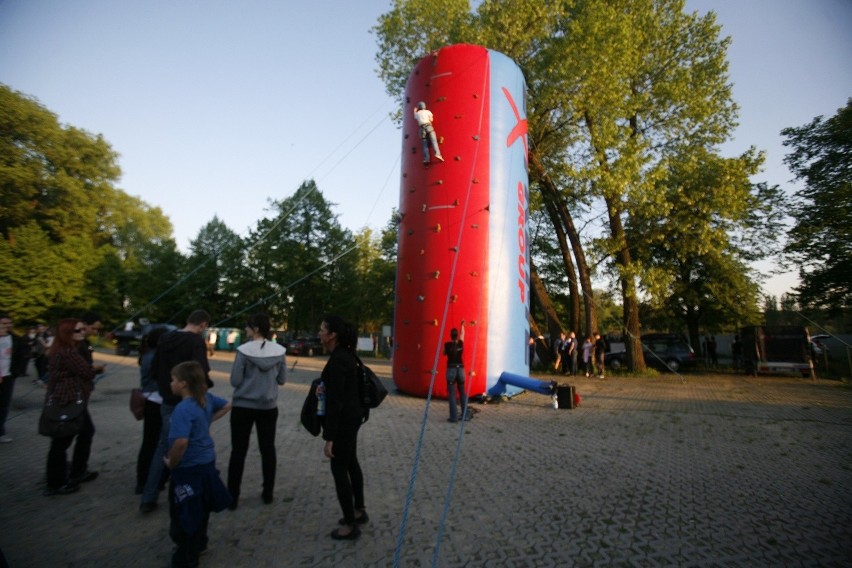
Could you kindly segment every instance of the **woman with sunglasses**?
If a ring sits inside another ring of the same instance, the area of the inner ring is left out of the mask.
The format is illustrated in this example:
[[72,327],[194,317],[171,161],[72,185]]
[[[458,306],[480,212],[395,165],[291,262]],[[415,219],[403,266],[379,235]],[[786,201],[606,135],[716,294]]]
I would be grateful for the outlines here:
[[[85,337],[85,326],[82,321],[75,319],[63,319],[58,323],[54,340],[49,352],[47,398],[51,398],[54,404],[64,405],[74,401],[81,395],[87,404],[94,387],[94,377],[104,369],[102,365],[90,365],[79,352],[78,347]],[[87,469],[90,452],[95,429],[87,409],[86,408],[82,427],[76,435],[52,438],[47,460],[47,489],[44,495],[60,495],[72,493],[78,490],[81,482],[94,480],[98,474]],[[70,473],[67,467],[66,452],[75,438],[76,442],[72,459]]]

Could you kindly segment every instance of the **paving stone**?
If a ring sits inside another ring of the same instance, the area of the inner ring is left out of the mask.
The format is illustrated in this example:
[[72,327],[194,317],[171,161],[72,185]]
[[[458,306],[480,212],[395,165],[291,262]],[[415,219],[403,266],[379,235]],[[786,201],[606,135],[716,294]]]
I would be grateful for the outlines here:
[[[732,375],[638,378],[576,379],[584,404],[573,410],[552,410],[547,397],[528,392],[500,404],[472,405],[477,417],[467,424],[447,424],[447,401],[427,401],[393,392],[362,429],[359,444],[370,520],[358,542],[336,542],[327,537],[341,515],[321,441],[302,431],[297,418],[310,381],[319,374],[325,358],[299,358],[280,394],[277,445],[279,463],[275,502],[265,506],[260,499],[260,462],[254,439],[247,457],[240,508],[211,516],[209,550],[202,558],[202,566],[392,566],[397,552],[400,567],[431,566],[439,543],[436,566],[643,566],[852,566],[852,389],[839,383],[780,377],[752,378]],[[90,468],[102,474],[74,495],[49,498],[41,496],[48,441],[35,432],[44,391],[18,380],[8,429],[15,442],[0,447],[0,546],[12,567],[131,567],[168,566],[171,552],[164,495],[157,512],[141,515],[133,490],[141,427],[130,415],[126,402],[139,377],[135,359],[98,352],[96,358],[111,370],[92,396],[91,411],[96,428]],[[213,424],[220,472],[225,476],[230,448],[228,419]],[[230,353],[213,357],[215,392],[229,398]],[[369,362],[381,377],[389,378],[389,364]]]

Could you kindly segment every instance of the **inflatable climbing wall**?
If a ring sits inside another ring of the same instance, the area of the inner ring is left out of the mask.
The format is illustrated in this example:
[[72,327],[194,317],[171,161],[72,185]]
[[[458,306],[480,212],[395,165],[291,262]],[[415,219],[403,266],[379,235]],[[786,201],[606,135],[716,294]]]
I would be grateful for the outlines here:
[[[450,340],[450,329],[464,327],[464,360],[468,394],[513,394],[511,387],[497,381],[503,371],[528,376],[529,302],[527,131],[524,78],[515,63],[502,54],[475,45],[454,45],[430,54],[416,65],[407,82],[404,114],[400,198],[400,216],[394,323],[393,378],[400,391],[426,397],[435,374],[433,396],[447,398],[443,344]],[[424,164],[418,125],[413,114],[421,100],[434,115],[434,125],[444,162],[437,161],[430,149],[429,164]]]

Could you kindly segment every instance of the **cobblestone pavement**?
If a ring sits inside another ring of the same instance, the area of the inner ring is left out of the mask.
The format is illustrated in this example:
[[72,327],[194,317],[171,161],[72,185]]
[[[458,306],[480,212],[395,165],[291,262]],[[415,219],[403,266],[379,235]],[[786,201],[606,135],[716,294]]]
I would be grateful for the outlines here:
[[[475,405],[476,419],[461,426],[447,423],[446,401],[436,401],[426,410],[426,401],[393,392],[362,429],[358,450],[367,480],[368,522],[358,542],[336,542],[328,536],[341,515],[321,441],[300,428],[297,417],[309,383],[325,360],[300,358],[281,392],[277,445],[279,464],[274,505],[263,505],[260,498],[260,462],[254,440],[247,461],[240,508],[211,516],[209,550],[202,558],[202,567],[349,566],[489,566],[555,567],[560,566],[852,566],[852,389],[842,383],[779,377],[750,378],[730,375],[651,378],[575,379],[584,402],[575,410],[553,410],[547,397],[527,392],[501,404]],[[139,381],[135,358],[96,353],[96,359],[109,365],[109,376],[100,382],[89,406],[97,429],[90,466],[102,475],[74,495],[42,497],[48,440],[35,432],[43,391],[19,378],[8,425],[14,443],[0,445],[0,545],[11,567],[167,567],[171,551],[166,507],[143,516],[133,491],[141,427],[128,412],[128,392]],[[229,398],[230,353],[213,357],[215,392]],[[212,425],[223,479],[230,450],[228,418]],[[391,371],[387,363],[368,362],[387,379]],[[419,464],[411,483],[414,461]]]

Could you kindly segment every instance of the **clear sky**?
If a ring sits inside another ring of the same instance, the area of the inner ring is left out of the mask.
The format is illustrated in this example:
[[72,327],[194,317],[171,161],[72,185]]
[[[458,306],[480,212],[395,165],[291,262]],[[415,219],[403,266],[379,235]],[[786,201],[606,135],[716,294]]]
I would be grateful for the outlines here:
[[[0,82],[36,98],[65,123],[103,135],[120,155],[121,189],[161,209],[172,221],[178,246],[183,250],[215,214],[241,236],[267,213],[268,200],[289,197],[304,180],[314,178],[328,201],[335,203],[343,225],[353,230],[384,227],[398,202],[400,134],[388,117],[395,107],[375,72],[376,40],[369,30],[390,6],[389,0],[202,0],[117,2],[113,0],[0,0]],[[852,0],[687,0],[688,11],[716,11],[725,36],[732,36],[729,59],[735,99],[741,107],[740,128],[722,153],[736,155],[752,145],[767,152],[766,170],[753,179],[796,190],[784,165],[780,129],[805,124],[818,115],[832,116],[852,94]],[[796,281],[789,275],[769,279],[764,291],[780,296]]]

